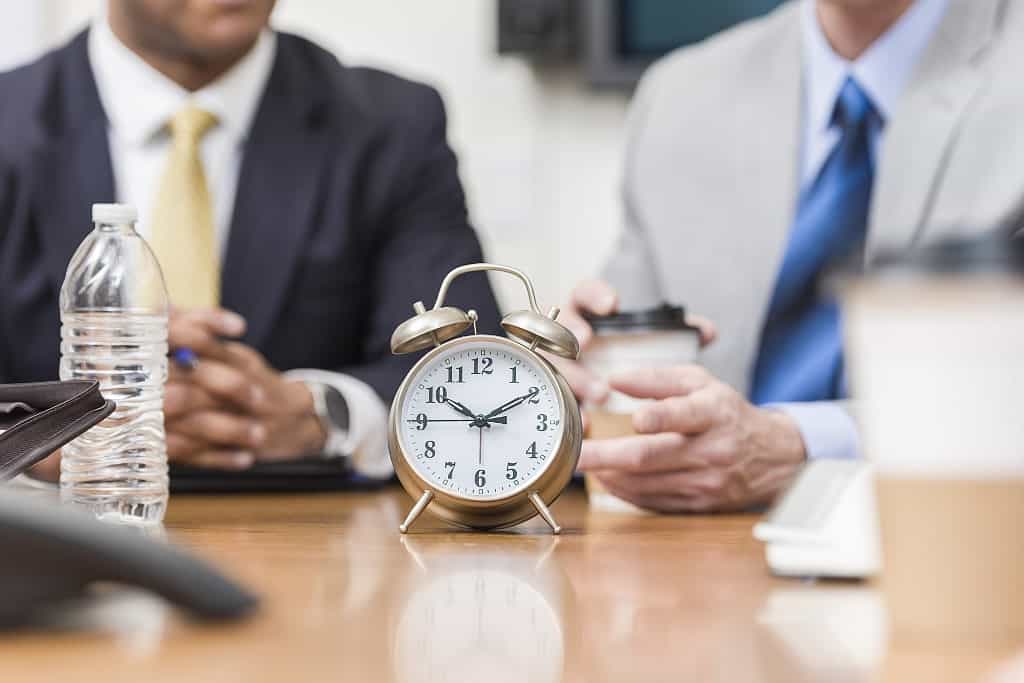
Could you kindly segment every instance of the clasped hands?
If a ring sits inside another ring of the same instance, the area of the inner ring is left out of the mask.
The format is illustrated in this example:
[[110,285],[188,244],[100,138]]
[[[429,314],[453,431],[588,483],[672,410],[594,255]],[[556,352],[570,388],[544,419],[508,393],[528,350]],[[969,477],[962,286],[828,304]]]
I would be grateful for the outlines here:
[[271,367],[260,353],[236,340],[244,334],[246,324],[242,317],[230,311],[219,309],[171,312],[168,341],[172,348],[189,347],[198,355],[198,363],[190,370],[171,363],[164,404],[168,455],[170,460],[184,465],[229,470],[244,470],[256,462],[288,459],[319,451],[327,439],[315,411],[312,395],[304,382],[289,380]]
[[[584,404],[603,404],[612,389],[637,398],[652,400],[632,415],[635,436],[585,441],[577,469],[593,474],[611,493],[640,507],[663,512],[702,512],[739,510],[770,502],[791,479],[806,458],[803,440],[794,420],[781,411],[754,407],[743,395],[699,366],[689,365],[635,371],[611,377],[608,382],[593,375],[580,363],[550,356]],[[605,282],[588,281],[577,287],[560,321],[574,331],[585,353],[594,333],[581,314],[587,312],[603,316],[616,312],[618,305],[617,293]],[[702,347],[713,342],[717,333],[712,322],[694,316],[687,321],[700,329]]]

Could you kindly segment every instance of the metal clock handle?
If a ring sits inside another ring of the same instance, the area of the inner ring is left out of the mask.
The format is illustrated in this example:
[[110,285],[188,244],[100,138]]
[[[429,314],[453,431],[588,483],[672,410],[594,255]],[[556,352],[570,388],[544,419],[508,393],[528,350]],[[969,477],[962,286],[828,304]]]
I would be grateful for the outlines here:
[[[502,265],[483,263],[475,263],[458,267],[449,272],[442,282],[434,307],[438,309],[442,307],[446,298],[448,290],[453,281],[460,276],[471,272],[490,271],[503,272],[517,277],[523,284],[526,289],[531,309],[535,312],[542,315],[537,300],[533,284],[523,271],[512,267]],[[554,314],[548,316],[553,318],[557,316],[557,308]]]

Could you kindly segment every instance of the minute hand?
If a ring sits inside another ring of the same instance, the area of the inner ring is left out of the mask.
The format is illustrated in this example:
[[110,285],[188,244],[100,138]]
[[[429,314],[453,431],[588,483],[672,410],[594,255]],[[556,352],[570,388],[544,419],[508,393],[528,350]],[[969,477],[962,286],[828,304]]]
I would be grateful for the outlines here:
[[507,402],[484,416],[484,420],[488,420],[509,410],[520,405],[529,399],[535,396],[537,392],[532,390],[526,394],[515,398]]

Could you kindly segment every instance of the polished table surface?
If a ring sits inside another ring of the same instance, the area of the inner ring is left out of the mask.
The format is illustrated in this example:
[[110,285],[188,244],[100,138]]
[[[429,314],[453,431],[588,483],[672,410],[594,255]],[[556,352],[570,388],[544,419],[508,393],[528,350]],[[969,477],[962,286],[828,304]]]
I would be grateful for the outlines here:
[[750,536],[756,517],[748,515],[662,517],[593,511],[580,490],[569,490],[553,508],[566,532],[555,538],[538,518],[512,531],[488,534],[453,531],[424,515],[404,538],[396,529],[411,501],[397,488],[378,493],[231,497],[177,497],[172,500],[166,526],[167,537],[215,563],[263,596],[261,610],[246,622],[224,625],[197,624],[145,594],[113,592],[69,621],[66,633],[24,633],[0,638],[1,681],[361,681],[445,682],[652,681],[975,681],[1014,653],[998,646],[887,647],[883,604],[874,588],[856,583],[812,583],[772,578],[765,567],[762,546]]

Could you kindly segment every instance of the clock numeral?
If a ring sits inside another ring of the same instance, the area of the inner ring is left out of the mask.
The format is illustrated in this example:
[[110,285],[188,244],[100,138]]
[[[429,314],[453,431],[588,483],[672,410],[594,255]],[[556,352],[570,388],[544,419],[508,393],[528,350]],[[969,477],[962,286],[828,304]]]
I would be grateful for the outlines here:
[[424,413],[419,413],[415,419],[416,425],[415,429],[418,431],[422,431],[426,429],[428,425],[428,416]]
[[434,458],[436,455],[436,441],[430,440],[425,442],[425,448],[424,457],[428,458]]
[[536,431],[545,431],[549,430],[548,417],[546,414],[538,414],[537,417],[538,423],[536,426]]
[[447,383],[464,383],[463,371],[464,372],[463,366],[454,367],[450,366],[446,368],[447,370]]
[[538,396],[540,392],[539,388],[534,386],[529,388],[529,393],[531,397],[527,400],[529,404],[538,405],[540,404],[540,400]]
[[518,478],[518,473],[516,469],[517,462],[508,462],[506,469],[506,479],[510,480],[514,480]]
[[531,443],[531,446],[526,449],[525,454],[529,455],[530,459],[538,459],[537,445],[536,441]]
[[476,358],[472,359],[473,369],[472,374],[477,375],[484,374],[489,375],[493,374],[492,364],[493,366],[493,359],[488,357],[483,357],[481,358]]
[[454,471],[456,464],[455,462],[448,461],[444,463],[444,467],[448,469],[447,479],[451,480],[453,477]]
[[512,366],[509,370],[511,374],[511,379],[509,383],[515,384],[519,383],[517,370],[519,368]]
[[486,484],[486,473],[484,469],[478,469],[476,472],[474,481],[478,488],[483,488]]
[[427,403],[435,403],[442,404],[446,402],[448,397],[447,394],[447,390],[443,387],[428,387],[427,390],[428,394]]

